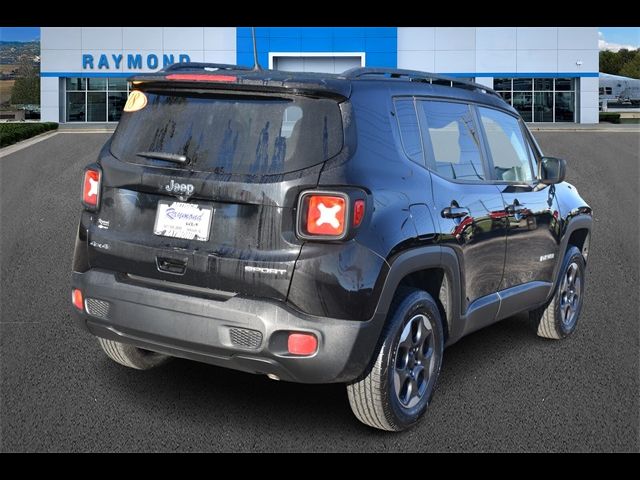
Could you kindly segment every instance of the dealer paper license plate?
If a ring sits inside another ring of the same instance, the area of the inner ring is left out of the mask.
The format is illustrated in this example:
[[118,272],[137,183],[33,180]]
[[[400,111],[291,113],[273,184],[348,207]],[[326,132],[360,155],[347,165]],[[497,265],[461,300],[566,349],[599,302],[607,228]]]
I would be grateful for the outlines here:
[[205,241],[209,239],[213,208],[208,206],[201,206],[197,204],[173,201],[160,200],[158,204],[154,228],[154,235],[194,240]]

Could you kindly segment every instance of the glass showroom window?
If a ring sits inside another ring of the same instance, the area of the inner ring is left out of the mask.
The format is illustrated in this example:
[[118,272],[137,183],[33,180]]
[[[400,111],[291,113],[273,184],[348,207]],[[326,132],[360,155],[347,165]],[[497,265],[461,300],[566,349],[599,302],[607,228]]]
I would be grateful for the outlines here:
[[524,120],[528,122],[575,122],[575,79],[569,78],[494,78],[494,89],[510,104],[519,112]]
[[107,121],[112,122],[116,122],[120,120],[121,114],[127,99],[128,93],[128,85],[126,79],[122,78],[108,78],[108,117]]
[[128,94],[128,85],[126,79],[122,78],[66,78],[66,122],[118,122]]
[[86,121],[86,79],[82,78],[66,78],[66,122],[82,122]]

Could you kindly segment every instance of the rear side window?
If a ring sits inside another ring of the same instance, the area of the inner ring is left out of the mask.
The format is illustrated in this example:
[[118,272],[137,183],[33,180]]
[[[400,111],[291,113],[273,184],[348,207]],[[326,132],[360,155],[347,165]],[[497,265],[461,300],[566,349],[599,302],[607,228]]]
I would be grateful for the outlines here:
[[411,97],[410,99],[399,99],[395,100],[395,110],[399,128],[403,149],[406,155],[413,161],[424,166],[424,162],[422,144],[418,120],[415,107],[414,101]]
[[303,97],[279,97],[231,94],[205,95],[175,92],[167,93],[146,91],[147,105],[139,111],[123,113],[111,145],[111,153],[121,160],[134,163],[166,165],[166,162],[137,156],[137,152],[161,152],[188,156],[190,169],[224,174],[281,174],[306,168],[322,162],[338,154],[342,148],[343,133],[340,109],[335,101],[328,99],[315,99]]
[[442,176],[452,179],[465,180],[482,180],[486,178],[483,166],[478,133],[473,118],[473,114],[469,105],[458,103],[434,101],[420,101],[419,106],[423,109],[426,126],[422,128],[423,134],[428,133],[435,164],[431,166]]
[[517,119],[512,116],[493,109],[480,107],[479,109],[480,116],[486,135],[487,142],[493,162],[495,178],[499,180],[514,182],[530,182],[533,178],[528,149],[524,139],[521,127]]

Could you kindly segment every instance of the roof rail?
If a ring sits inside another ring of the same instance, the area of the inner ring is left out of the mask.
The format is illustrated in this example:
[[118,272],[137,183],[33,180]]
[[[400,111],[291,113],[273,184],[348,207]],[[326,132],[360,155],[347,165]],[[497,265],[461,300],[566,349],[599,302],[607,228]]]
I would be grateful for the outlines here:
[[166,72],[168,71],[187,70],[203,70],[207,71],[228,70],[251,70],[250,67],[228,64],[209,63],[195,62],[184,62],[180,63],[175,63],[162,70]]
[[489,87],[476,83],[428,72],[402,69],[382,68],[357,67],[344,71],[341,76],[347,79],[356,79],[367,76],[377,76],[395,79],[405,79],[409,81],[415,81],[442,85],[450,82],[450,86],[455,87],[481,91],[502,98],[499,94]]

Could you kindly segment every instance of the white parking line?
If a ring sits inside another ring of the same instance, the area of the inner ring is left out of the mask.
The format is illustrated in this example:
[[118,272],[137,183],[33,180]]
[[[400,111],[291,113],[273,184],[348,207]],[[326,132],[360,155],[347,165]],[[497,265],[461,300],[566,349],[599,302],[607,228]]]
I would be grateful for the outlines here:
[[94,133],[92,134],[99,133],[112,133],[115,131],[113,130],[108,130],[104,129],[100,130],[95,129],[97,130],[60,130],[59,133],[69,133],[73,134],[80,133]]

